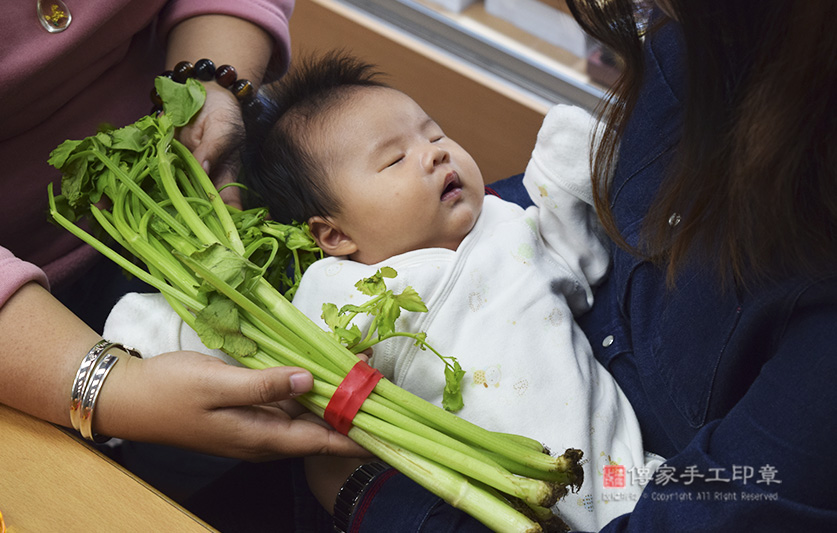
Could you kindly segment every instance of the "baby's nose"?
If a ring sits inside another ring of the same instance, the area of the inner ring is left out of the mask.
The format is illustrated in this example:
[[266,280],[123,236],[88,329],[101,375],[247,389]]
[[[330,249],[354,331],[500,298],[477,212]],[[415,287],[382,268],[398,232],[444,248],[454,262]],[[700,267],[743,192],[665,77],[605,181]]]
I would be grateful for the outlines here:
[[427,158],[427,166],[430,171],[437,166],[445,163],[449,161],[450,155],[448,151],[438,146],[432,145],[428,153]]

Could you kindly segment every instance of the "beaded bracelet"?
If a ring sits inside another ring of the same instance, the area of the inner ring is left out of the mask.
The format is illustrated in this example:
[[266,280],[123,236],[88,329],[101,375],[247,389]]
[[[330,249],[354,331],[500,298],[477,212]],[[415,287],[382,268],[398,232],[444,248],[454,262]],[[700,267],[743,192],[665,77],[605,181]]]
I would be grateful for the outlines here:
[[[251,109],[259,105],[254,85],[248,79],[238,79],[236,69],[232,66],[226,64],[216,68],[214,62],[205,58],[193,63],[186,61],[182,61],[176,64],[172,70],[165,71],[161,75],[169,78],[178,83],[183,83],[191,77],[205,82],[214,79],[221,87],[229,89],[242,106]],[[162,110],[162,99],[155,89],[151,90],[151,100],[153,104],[152,114],[159,114]]]

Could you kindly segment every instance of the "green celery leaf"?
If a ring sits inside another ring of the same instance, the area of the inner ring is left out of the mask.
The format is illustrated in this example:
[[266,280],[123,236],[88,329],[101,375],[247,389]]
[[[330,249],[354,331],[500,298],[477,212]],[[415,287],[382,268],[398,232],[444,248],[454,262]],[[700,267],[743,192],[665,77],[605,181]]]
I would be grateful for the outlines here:
[[73,164],[67,166],[62,177],[61,186],[61,193],[67,200],[69,205],[75,207],[84,205],[86,197],[84,191],[89,181],[87,169],[88,161],[80,159],[75,159]]
[[62,216],[75,223],[84,214],[80,213],[77,213],[69,204],[65,196],[61,195],[56,195],[54,199],[56,211]]
[[407,286],[400,294],[394,296],[396,303],[405,310],[416,312],[427,312],[428,310],[418,293],[411,286]]
[[240,330],[240,323],[238,310],[234,302],[218,293],[210,294],[208,305],[196,314],[195,329],[201,340],[210,349],[220,349],[229,354],[242,357],[251,356],[257,352],[257,344],[242,334]]
[[341,324],[340,316],[338,312],[336,305],[332,303],[325,303],[322,307],[323,312],[321,316],[328,327],[333,330],[338,327],[345,325],[346,324]]
[[112,137],[112,147],[116,149],[138,152],[142,152],[152,144],[156,130],[153,117],[147,116],[134,123],[119,129],[115,130],[111,133]]
[[386,297],[381,301],[378,316],[378,332],[380,337],[387,337],[395,332],[395,323],[400,315],[401,309],[391,292],[387,291]]
[[425,351],[427,348],[426,338],[427,336],[426,332],[420,332],[413,335],[415,340],[414,344],[422,350]]
[[61,193],[67,198],[70,206],[84,208],[91,202],[89,202],[92,180],[91,176],[96,176],[100,174],[100,170],[92,159],[93,156],[81,154],[75,157],[62,168]]
[[[233,251],[216,242],[193,253],[189,257],[203,265],[228,284],[241,292],[246,292],[251,288],[251,284],[257,282],[260,275],[260,269],[254,264]],[[215,289],[209,284],[204,281],[200,290],[210,292]]]
[[289,226],[285,242],[287,247],[293,250],[311,250],[318,249],[316,242],[311,235],[306,223],[300,226]]
[[165,116],[168,116],[174,126],[178,127],[186,125],[200,110],[205,100],[205,89],[201,83],[191,78],[187,79],[185,84],[178,83],[166,77],[160,76],[155,79],[155,88],[162,99]]
[[382,267],[372,276],[368,278],[365,278],[356,283],[355,286],[361,293],[372,296],[381,295],[386,291],[386,285],[383,278],[394,278],[396,275],[396,271],[390,267]]
[[331,330],[337,340],[350,349],[362,340],[362,334],[358,326],[353,324],[347,329],[350,321],[350,317],[343,314],[342,310],[338,311],[336,305],[332,303],[325,303],[322,308],[323,312],[321,316]]
[[97,141],[107,149],[111,148],[113,143],[112,138],[110,133],[105,131],[100,131],[94,136]]
[[352,304],[347,304],[340,308],[339,313],[341,316],[350,313],[367,313],[372,315],[376,314],[376,309],[372,306],[368,305],[372,302],[368,302],[360,306]]
[[357,325],[352,324],[351,328],[347,329],[342,327],[336,327],[333,331],[340,339],[348,349],[350,349],[359,343],[362,338],[362,333]]
[[79,147],[84,141],[82,140],[66,140],[51,151],[48,161],[49,164],[60,170],[65,164],[68,158],[75,153]]
[[456,412],[462,409],[464,402],[462,395],[462,387],[461,389],[462,380],[466,372],[462,370],[460,364],[455,358],[451,357],[453,365],[446,365],[445,372],[445,385],[443,395],[442,405],[445,410],[452,412]]
[[239,211],[232,214],[232,217],[240,233],[251,233],[251,239],[255,240],[261,237],[262,232],[259,227],[264,221],[266,214],[266,209],[259,208],[243,211]]
[[66,141],[53,150],[48,162],[62,172],[61,193],[71,207],[81,207],[86,208],[93,178],[101,172],[103,164],[94,157],[94,152],[106,152],[95,136],[91,136],[79,141]]
[[293,250],[302,250],[314,252],[321,252],[312,236],[308,227],[307,223],[301,223],[283,224],[270,220],[264,222],[263,231],[281,240],[288,249]]
[[[251,235],[247,230],[246,240],[242,235],[242,241],[246,244],[262,237],[259,233],[273,237],[281,244],[278,251],[265,276],[271,284],[282,291],[288,300],[292,300],[303,274],[311,264],[323,257],[323,253],[311,236],[307,224],[301,223],[283,224],[265,219]],[[262,217],[266,214],[262,212],[258,216]]]

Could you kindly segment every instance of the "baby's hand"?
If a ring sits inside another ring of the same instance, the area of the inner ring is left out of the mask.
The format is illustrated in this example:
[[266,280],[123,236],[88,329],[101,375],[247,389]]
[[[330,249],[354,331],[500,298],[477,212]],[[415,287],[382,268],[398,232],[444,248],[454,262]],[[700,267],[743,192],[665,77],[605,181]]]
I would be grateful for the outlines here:
[[368,363],[371,359],[373,355],[373,348],[371,347],[357,354],[356,355],[363,361]]

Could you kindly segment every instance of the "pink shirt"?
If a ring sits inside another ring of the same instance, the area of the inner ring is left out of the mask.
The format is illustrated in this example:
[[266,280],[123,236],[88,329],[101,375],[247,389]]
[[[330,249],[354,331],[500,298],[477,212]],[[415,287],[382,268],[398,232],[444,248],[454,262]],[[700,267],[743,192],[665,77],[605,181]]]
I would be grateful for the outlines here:
[[32,279],[44,280],[26,261],[43,269],[53,287],[72,281],[97,253],[64,230],[53,226],[47,219],[47,183],[60,181],[60,174],[47,163],[50,151],[66,139],[79,139],[93,134],[99,124],[106,122],[119,126],[129,124],[150,111],[149,95],[154,79],[163,69],[165,36],[177,22],[196,15],[214,13],[233,15],[256,23],[272,35],[276,44],[274,60],[286,67],[290,51],[288,24],[294,0],[142,0],[86,0],[82,2],[67,2],[74,19],[66,31],[54,34],[45,31],[36,17],[35,2],[8,2],[0,19],[0,63],[3,73],[0,77],[0,305],[24,283]]

